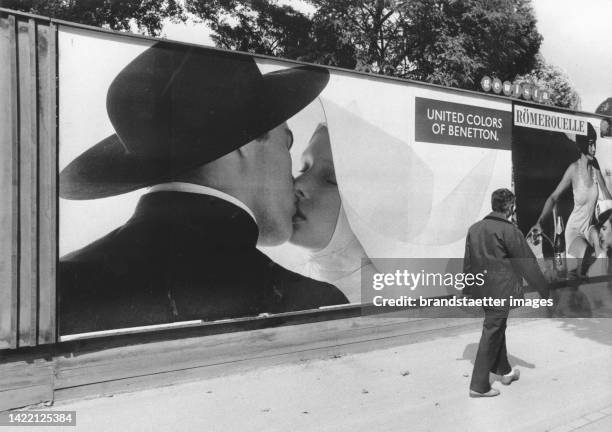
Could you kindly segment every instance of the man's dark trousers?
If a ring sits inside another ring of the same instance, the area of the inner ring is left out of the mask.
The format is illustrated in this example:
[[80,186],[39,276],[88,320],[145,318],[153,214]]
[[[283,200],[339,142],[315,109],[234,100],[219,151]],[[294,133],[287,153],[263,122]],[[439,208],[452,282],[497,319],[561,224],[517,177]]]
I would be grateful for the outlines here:
[[510,373],[512,369],[508,361],[507,356],[505,332],[508,315],[508,311],[502,311],[494,309],[485,309],[485,317],[483,325],[483,329],[475,361],[470,385],[470,389],[480,393],[487,393],[491,388],[489,381],[489,374],[490,372],[500,375],[504,375]]

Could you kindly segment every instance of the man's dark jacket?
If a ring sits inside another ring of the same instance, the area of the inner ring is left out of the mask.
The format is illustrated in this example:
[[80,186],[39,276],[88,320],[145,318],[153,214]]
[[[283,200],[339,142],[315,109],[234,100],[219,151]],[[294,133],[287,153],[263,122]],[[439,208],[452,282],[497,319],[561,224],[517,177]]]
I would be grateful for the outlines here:
[[[522,284],[523,277],[530,287],[534,288],[544,297],[548,297],[548,286],[542,274],[535,257],[520,230],[500,213],[492,212],[487,217],[471,226],[467,234],[464,261],[464,273],[485,273],[485,283],[481,286],[474,285],[470,291],[475,298],[491,297],[500,299],[519,298],[523,297]],[[508,309],[508,301],[506,307],[498,309]]]
[[154,192],[143,196],[130,220],[118,229],[80,250],[66,256],[61,260],[58,285],[59,301],[60,333],[66,334],[198,319],[214,320],[317,308],[321,306],[348,303],[347,298],[333,285],[313,280],[282,268],[257,249],[258,228],[252,218],[242,209],[217,197],[183,192]]

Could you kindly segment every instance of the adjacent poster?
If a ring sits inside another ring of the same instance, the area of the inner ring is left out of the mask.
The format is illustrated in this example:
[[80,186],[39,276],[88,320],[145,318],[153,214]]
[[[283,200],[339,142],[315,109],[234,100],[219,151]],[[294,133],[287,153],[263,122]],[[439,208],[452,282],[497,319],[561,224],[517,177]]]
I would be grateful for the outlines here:
[[[557,316],[589,317],[594,316],[609,316],[612,299],[609,279],[597,284],[589,283],[590,279],[607,276],[612,273],[608,257],[612,248],[612,227],[609,222],[612,211],[612,141],[600,127],[604,122],[600,118],[553,109],[544,110],[516,103],[513,112],[514,120],[512,152],[518,226],[528,236],[543,272],[549,281],[567,284],[569,288],[553,291]],[[541,233],[535,240],[533,233]]]
[[[254,57],[209,48],[131,38],[63,27],[59,34],[59,173],[60,185],[58,294],[61,335],[189,321],[213,321],[312,309],[362,302],[360,276],[365,267],[371,271],[377,258],[462,258],[466,229],[489,212],[491,191],[503,187],[512,188],[513,111],[509,101]],[[427,296],[446,295],[448,291],[433,289],[419,293]],[[526,209],[521,223],[528,224],[529,213]],[[518,188],[532,180],[520,177]],[[530,173],[531,164],[520,171]]]

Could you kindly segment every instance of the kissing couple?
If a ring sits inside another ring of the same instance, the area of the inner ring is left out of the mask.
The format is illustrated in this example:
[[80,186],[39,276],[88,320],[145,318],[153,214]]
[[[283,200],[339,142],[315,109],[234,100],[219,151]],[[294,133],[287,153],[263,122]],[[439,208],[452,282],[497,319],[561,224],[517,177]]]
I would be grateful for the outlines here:
[[333,285],[292,272],[277,264],[255,247],[280,245],[288,240],[321,256],[330,247],[359,247],[343,212],[335,176],[327,125],[318,125],[302,157],[303,171],[293,182],[290,151],[294,139],[286,121],[313,101],[328,83],[329,71],[315,66],[299,66],[262,75],[252,56],[160,41],[131,61],[115,78],[107,91],[106,109],[115,132],[74,159],[60,174],[60,197],[73,200],[91,200],[119,195],[147,187],[129,221],[105,236],[60,259],[58,285],[60,332],[66,334],[193,320],[214,320],[302,310],[347,303],[347,296]]

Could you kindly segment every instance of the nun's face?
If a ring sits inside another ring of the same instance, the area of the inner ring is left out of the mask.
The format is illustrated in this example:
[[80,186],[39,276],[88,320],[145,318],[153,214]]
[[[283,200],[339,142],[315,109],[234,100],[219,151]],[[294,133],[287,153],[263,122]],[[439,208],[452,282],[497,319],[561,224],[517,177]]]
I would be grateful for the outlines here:
[[313,250],[319,250],[328,245],[335,230],[341,202],[336,179],[328,131],[326,126],[319,125],[310,140],[308,145],[301,158],[302,168],[294,183],[297,205],[296,213],[293,219],[293,233],[290,239],[291,243]]

